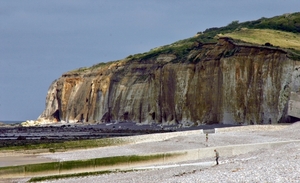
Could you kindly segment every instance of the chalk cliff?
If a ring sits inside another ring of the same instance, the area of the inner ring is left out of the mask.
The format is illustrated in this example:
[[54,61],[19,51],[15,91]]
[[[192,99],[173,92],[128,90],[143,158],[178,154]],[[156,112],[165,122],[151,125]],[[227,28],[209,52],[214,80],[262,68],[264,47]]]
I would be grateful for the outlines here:
[[260,124],[285,122],[289,120],[290,95],[299,96],[300,82],[300,61],[290,58],[286,51],[270,47],[239,44],[228,38],[220,38],[217,43],[209,44],[202,44],[196,41],[182,57],[172,53],[159,54],[141,58],[129,57],[125,59],[105,64],[94,66],[90,68],[67,72],[51,84],[46,99],[46,107],[38,120],[78,122],[77,121],[96,123],[94,122],[130,121],[137,123],[176,123],[209,124],[213,123],[234,124]]

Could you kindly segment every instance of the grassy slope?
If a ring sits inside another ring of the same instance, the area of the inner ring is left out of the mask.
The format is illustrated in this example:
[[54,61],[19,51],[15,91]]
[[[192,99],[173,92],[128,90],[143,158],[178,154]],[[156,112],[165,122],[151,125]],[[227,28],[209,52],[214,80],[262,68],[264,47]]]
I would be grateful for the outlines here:
[[218,35],[222,35],[230,37],[241,40],[245,42],[262,45],[266,43],[270,43],[275,46],[283,48],[289,48],[295,51],[299,54],[300,50],[300,34],[300,13],[285,14],[280,16],[276,16],[271,18],[262,18],[257,20],[244,22],[240,23],[237,21],[232,22],[226,26],[222,27],[215,27],[207,29],[205,31],[197,33],[197,36],[178,41],[171,44],[159,47],[153,49],[148,52],[141,54],[131,55],[127,58],[131,59],[144,60],[150,58],[156,57],[160,54],[175,54],[177,58],[176,62],[186,62],[186,53],[193,49],[194,42],[209,43],[213,43],[217,42]]
[[[173,54],[178,57],[172,62],[190,62],[185,58],[189,52],[194,49],[195,42],[206,43],[217,43],[218,35],[222,35],[230,37],[241,40],[245,42],[263,45],[266,43],[271,43],[272,45],[284,48],[291,48],[292,54],[296,54],[295,58],[298,60],[300,51],[299,32],[300,34],[300,12],[295,12],[297,13],[286,14],[269,18],[265,18],[263,17],[257,20],[252,21],[248,21],[240,23],[237,21],[232,22],[226,26],[222,27],[217,27],[209,28],[202,32],[198,32],[196,36],[181,40],[175,42],[171,44],[158,47],[144,53],[140,53],[128,56],[125,60],[136,60],[138,61],[145,60],[156,57],[161,54]],[[91,70],[96,69],[106,64],[104,63],[94,64],[92,67],[81,68],[74,71],[77,72]]]
[[265,29],[249,29],[243,28],[245,29],[240,29],[240,30],[225,34],[220,34],[219,36],[231,37],[231,38],[240,40],[251,43],[262,45],[266,44],[264,43],[269,43],[275,46],[278,46],[282,48],[292,48],[298,50],[300,50],[300,34],[298,34],[290,32],[286,32],[277,30]]

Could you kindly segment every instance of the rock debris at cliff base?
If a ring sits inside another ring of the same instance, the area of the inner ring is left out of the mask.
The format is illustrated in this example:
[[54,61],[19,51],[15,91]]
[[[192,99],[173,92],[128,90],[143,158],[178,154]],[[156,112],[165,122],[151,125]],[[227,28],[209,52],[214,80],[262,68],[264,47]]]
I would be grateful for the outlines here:
[[162,126],[164,125],[155,124],[147,125],[149,124],[138,125],[134,123],[130,122],[120,122],[118,123],[92,124],[83,125],[85,124],[56,123],[52,124],[42,125],[34,127],[28,127],[5,125],[7,126],[0,127],[0,147],[27,145],[37,144],[44,143],[53,143],[64,142],[73,140],[96,139],[106,138],[113,137],[119,137],[139,135],[145,134],[160,133],[164,133],[180,131],[196,130],[203,129],[223,128],[238,125],[205,125],[184,127],[180,127],[177,125],[170,125]]

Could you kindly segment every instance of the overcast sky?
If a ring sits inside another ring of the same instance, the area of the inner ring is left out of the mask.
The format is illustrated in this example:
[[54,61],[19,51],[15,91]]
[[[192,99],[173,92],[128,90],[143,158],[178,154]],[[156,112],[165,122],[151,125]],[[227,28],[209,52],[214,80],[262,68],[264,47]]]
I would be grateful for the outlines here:
[[44,109],[46,94],[51,83],[65,72],[82,67],[88,67],[100,62],[106,62],[125,58],[129,55],[148,51],[152,48],[172,43],[176,41],[194,36],[198,31],[203,31],[207,28],[224,26],[235,20],[242,21],[254,20],[264,17],[270,17],[300,11],[300,0],[253,0],[249,1],[235,0],[101,0],[0,0],[0,121],[7,120],[24,120],[37,119]]

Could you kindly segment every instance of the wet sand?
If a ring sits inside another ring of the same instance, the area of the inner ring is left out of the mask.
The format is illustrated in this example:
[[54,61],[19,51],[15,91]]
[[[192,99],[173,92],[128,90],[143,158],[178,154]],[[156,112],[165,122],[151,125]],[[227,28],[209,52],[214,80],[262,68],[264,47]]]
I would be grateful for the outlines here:
[[56,161],[55,160],[47,158],[45,158],[41,156],[37,155],[32,155],[20,154],[16,155],[17,154],[13,155],[9,155],[0,157],[0,167],[15,166],[29,164],[43,163],[50,162]]
[[[44,143],[62,142],[65,141],[83,139],[95,139],[111,137],[116,137],[133,136],[147,134],[161,133],[196,130],[203,129],[208,131],[217,127],[221,128],[236,125],[207,125],[184,127],[180,127],[177,125],[165,125],[163,126],[159,124],[145,125],[128,122],[120,122],[118,123],[94,124],[72,124],[58,123],[51,125],[36,127],[30,127],[12,126],[8,125],[0,127],[0,147],[15,145],[26,145]],[[41,155],[53,154],[45,150],[42,152],[38,150],[37,151],[21,152],[0,151],[0,167],[21,165],[57,161]]]

